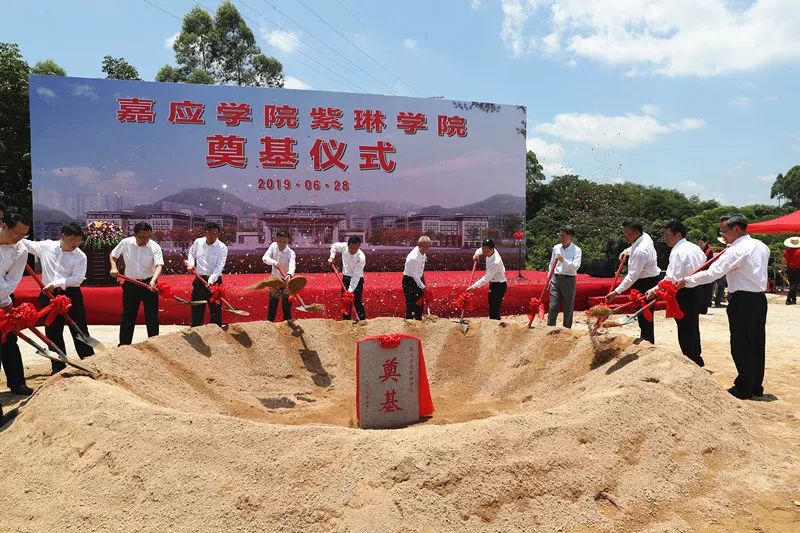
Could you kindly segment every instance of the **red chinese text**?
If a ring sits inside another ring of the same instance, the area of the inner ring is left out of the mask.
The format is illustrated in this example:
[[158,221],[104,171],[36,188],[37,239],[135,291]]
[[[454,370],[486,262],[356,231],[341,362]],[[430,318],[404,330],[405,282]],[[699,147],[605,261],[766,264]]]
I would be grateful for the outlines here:
[[335,108],[329,108],[317,107],[311,109],[310,114],[311,119],[310,128],[312,129],[329,130],[331,129],[342,130],[342,124],[339,119],[343,116],[341,109]]
[[451,137],[454,135],[461,137],[465,137],[467,134],[466,119],[456,115],[452,116],[440,115],[438,117],[438,135],[442,136],[446,135]]
[[385,401],[381,405],[380,412],[392,412],[396,411],[403,410],[397,403],[396,393],[395,389],[391,389],[385,393]]
[[243,122],[252,122],[252,110],[250,105],[245,103],[238,104],[223,102],[217,106],[217,119],[224,122],[228,126],[236,126]]
[[333,139],[326,141],[317,139],[309,152],[313,161],[315,171],[325,171],[335,166],[342,170],[346,170],[349,166],[341,160],[344,155],[347,147],[346,143],[337,141]]
[[155,100],[151,99],[143,99],[135,98],[117,98],[118,104],[117,117],[120,122],[154,123],[155,118],[155,113],[153,109]]
[[260,139],[263,147],[259,154],[259,160],[263,168],[295,169],[299,161],[299,155],[293,150],[297,140],[288,137],[280,138],[265,136]]
[[397,116],[397,128],[403,130],[405,134],[414,134],[420,130],[427,130],[427,119],[425,115],[421,113],[400,112]]
[[205,122],[202,118],[205,109],[205,105],[201,103],[197,103],[186,100],[182,102],[170,102],[170,108],[168,122],[175,124],[204,124]]
[[362,161],[359,165],[360,170],[376,170],[381,169],[387,172],[392,172],[396,167],[396,162],[387,159],[387,154],[395,153],[395,147],[389,142],[379,140],[376,146],[359,146],[360,156]]
[[356,109],[354,112],[354,130],[364,130],[368,132],[374,131],[380,133],[386,126],[384,119],[387,117],[379,110],[364,110]]
[[391,359],[386,360],[383,364],[383,373],[380,377],[381,382],[384,383],[390,379],[395,382],[399,382],[397,378],[401,377],[399,373],[397,373],[398,363],[396,357]]
[[285,105],[279,106],[268,104],[264,106],[264,126],[268,128],[273,127],[279,128],[283,127],[294,128],[298,128],[298,108]]
[[206,137],[208,144],[208,154],[206,157],[207,164],[209,168],[213,168],[228,165],[237,168],[245,168],[247,164],[247,159],[244,153],[246,138],[244,137],[233,135],[226,136],[218,134]]

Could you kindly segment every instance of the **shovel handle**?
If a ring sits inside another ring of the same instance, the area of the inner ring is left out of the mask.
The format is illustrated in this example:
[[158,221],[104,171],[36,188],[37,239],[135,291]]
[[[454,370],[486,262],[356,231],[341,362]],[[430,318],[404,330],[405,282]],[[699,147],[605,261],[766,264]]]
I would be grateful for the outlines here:
[[145,288],[153,292],[158,293],[158,290],[152,286],[148,284],[130,277],[126,276],[122,274],[117,274],[117,278],[121,278],[124,281],[129,282],[134,284]]
[[[48,298],[53,299],[54,297],[53,293],[49,290],[44,291],[45,285],[41,279],[30,266],[30,265],[26,263],[26,269],[37,284],[43,291]],[[69,316],[67,311],[61,313],[61,314],[69,326],[74,328],[78,330],[83,337],[83,333],[80,329],[76,322]]]
[[[334,263],[330,263],[333,271],[338,279],[343,290],[346,292],[348,291],[347,287],[344,284],[343,278],[339,271]],[[351,309],[351,310],[356,318],[356,321],[358,321],[358,315],[357,310],[355,307],[355,303],[353,303]]]

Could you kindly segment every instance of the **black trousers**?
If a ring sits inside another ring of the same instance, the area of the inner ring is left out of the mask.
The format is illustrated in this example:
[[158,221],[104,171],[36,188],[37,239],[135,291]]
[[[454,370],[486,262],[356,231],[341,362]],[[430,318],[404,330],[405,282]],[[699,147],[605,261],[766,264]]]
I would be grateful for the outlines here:
[[[421,320],[423,313],[423,306],[416,303],[423,295],[423,289],[420,289],[415,280],[410,276],[404,275],[402,281],[402,286],[406,304],[406,309],[405,318],[410,319]],[[422,279],[424,284],[424,276]]]
[[715,294],[714,303],[716,307],[720,307],[725,294],[725,289],[727,286],[727,281],[725,275],[714,282],[716,292]]
[[713,294],[714,282],[712,282],[701,286],[702,292],[702,303],[700,311],[701,314],[707,314],[708,308],[712,306],[713,302]]
[[734,384],[742,396],[763,395],[763,383],[765,364],[765,347],[766,339],[765,328],[767,313],[767,300],[764,293],[737,291],[729,295],[729,303],[727,310],[729,321],[731,352],[738,374],[735,380]]
[[[147,332],[148,337],[158,336],[159,332],[158,311],[158,293],[130,282],[125,282],[122,286],[122,302],[123,308],[120,328],[119,345],[131,345],[138,312],[141,303],[143,305]],[[139,281],[150,284],[150,278]]]
[[287,295],[282,291],[274,291],[270,290],[269,294],[268,313],[267,321],[275,322],[279,303],[281,303],[283,319],[287,321],[292,319],[291,312],[291,303]]
[[[366,316],[362,298],[363,294],[364,279],[362,276],[354,292],[355,298],[355,307],[359,320],[365,320]],[[343,276],[343,282],[345,286],[349,288],[351,277],[349,276]],[[348,321],[351,317],[350,312],[343,314],[343,318]],[[343,289],[341,293],[345,292]]]
[[[6,376],[7,385],[11,390],[26,385],[22,360],[21,353],[19,349],[17,336],[13,333],[9,333],[5,341],[0,344],[0,361]],[[12,305],[16,302],[13,295],[11,295]]]
[[796,303],[797,297],[798,284],[800,284],[800,269],[794,268],[787,268],[787,276],[789,280],[790,285],[787,297],[786,303]]
[[690,288],[683,288],[677,292],[677,301],[681,309],[684,314],[684,318],[676,321],[679,343],[682,353],[697,364],[699,366],[704,367],[704,362],[701,356],[702,351],[701,344],[699,322],[699,314],[703,308],[704,298],[704,286]]
[[[58,289],[53,290],[54,295],[66,295],[72,303],[68,314],[75,322],[82,333],[88,335],[87,319],[81,287],[69,287],[64,290]],[[60,314],[49,326],[45,325],[45,335],[66,354],[66,346],[64,336],[64,328],[66,321]],[[80,359],[93,355],[94,351],[92,347],[79,340],[70,326],[74,348]],[[51,360],[52,371],[54,374],[66,368],[65,364]],[[41,293],[38,300],[41,309],[50,303],[50,298]]]
[[[207,300],[211,297],[211,293],[205,285],[200,280],[195,277],[192,285],[191,300],[195,301],[202,300]],[[206,306],[191,306],[191,326],[195,327],[203,325],[205,317],[205,312]],[[207,305],[209,309],[210,322],[222,327],[222,314],[221,305],[209,301]],[[223,284],[221,276],[215,283],[215,285]],[[201,276],[207,282],[210,276]]]
[[[654,329],[654,323],[646,319],[643,312],[637,318],[640,329],[640,338],[641,338],[655,344]],[[661,276],[653,276],[655,277],[643,278],[638,279],[631,287],[643,293],[656,286],[661,278]]]
[[489,319],[501,320],[501,304],[507,289],[507,282],[490,282],[489,287],[488,299],[489,307]]

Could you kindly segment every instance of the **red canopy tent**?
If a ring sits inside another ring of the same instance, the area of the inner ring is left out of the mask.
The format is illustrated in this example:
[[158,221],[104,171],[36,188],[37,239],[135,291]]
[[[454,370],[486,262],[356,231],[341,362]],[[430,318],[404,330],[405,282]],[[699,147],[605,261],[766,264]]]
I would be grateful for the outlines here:
[[786,233],[800,233],[800,210],[784,216],[770,220],[748,224],[747,232],[756,234],[763,233],[775,234]]

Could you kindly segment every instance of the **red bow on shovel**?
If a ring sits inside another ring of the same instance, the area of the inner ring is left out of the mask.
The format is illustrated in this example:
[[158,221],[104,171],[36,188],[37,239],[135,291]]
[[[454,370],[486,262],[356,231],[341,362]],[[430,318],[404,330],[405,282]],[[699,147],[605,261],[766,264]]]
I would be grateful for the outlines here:
[[419,306],[423,306],[426,301],[430,301],[432,298],[432,291],[428,288],[424,289],[421,297],[416,301],[416,305]]
[[529,323],[532,323],[535,317],[537,317],[544,320],[545,312],[543,303],[539,297],[532,297],[529,302],[529,311],[528,313]]
[[39,314],[33,305],[29,303],[23,303],[7,312],[0,309],[0,332],[2,332],[2,340],[4,343],[9,333],[35,327],[39,318]]
[[674,282],[670,280],[661,280],[654,292],[656,296],[666,302],[666,318],[674,318],[679,320],[685,317],[677,301],[677,288]]
[[39,316],[45,316],[45,325],[51,325],[56,318],[63,313],[67,313],[72,305],[71,299],[64,295],[59,295],[51,299],[50,303],[39,311]]
[[631,304],[637,310],[641,309],[643,315],[648,322],[653,322],[652,305],[648,305],[647,297],[639,291],[635,289],[631,289],[629,293],[629,297]]
[[354,305],[355,299],[355,294],[352,292],[346,291],[341,293],[341,313],[344,315],[349,315]]
[[211,294],[210,298],[207,300],[211,303],[215,303],[222,306],[222,300],[225,298],[226,292],[224,285],[221,284],[209,285],[209,290]]
[[[546,293],[548,289],[558,261],[554,259],[549,270],[546,282],[539,297],[538,298],[534,297],[530,299],[530,311],[528,315],[529,319],[528,328],[530,328],[533,322],[534,318],[544,319],[545,314],[544,299]],[[535,304],[537,310],[535,314],[533,314],[533,308]]]

